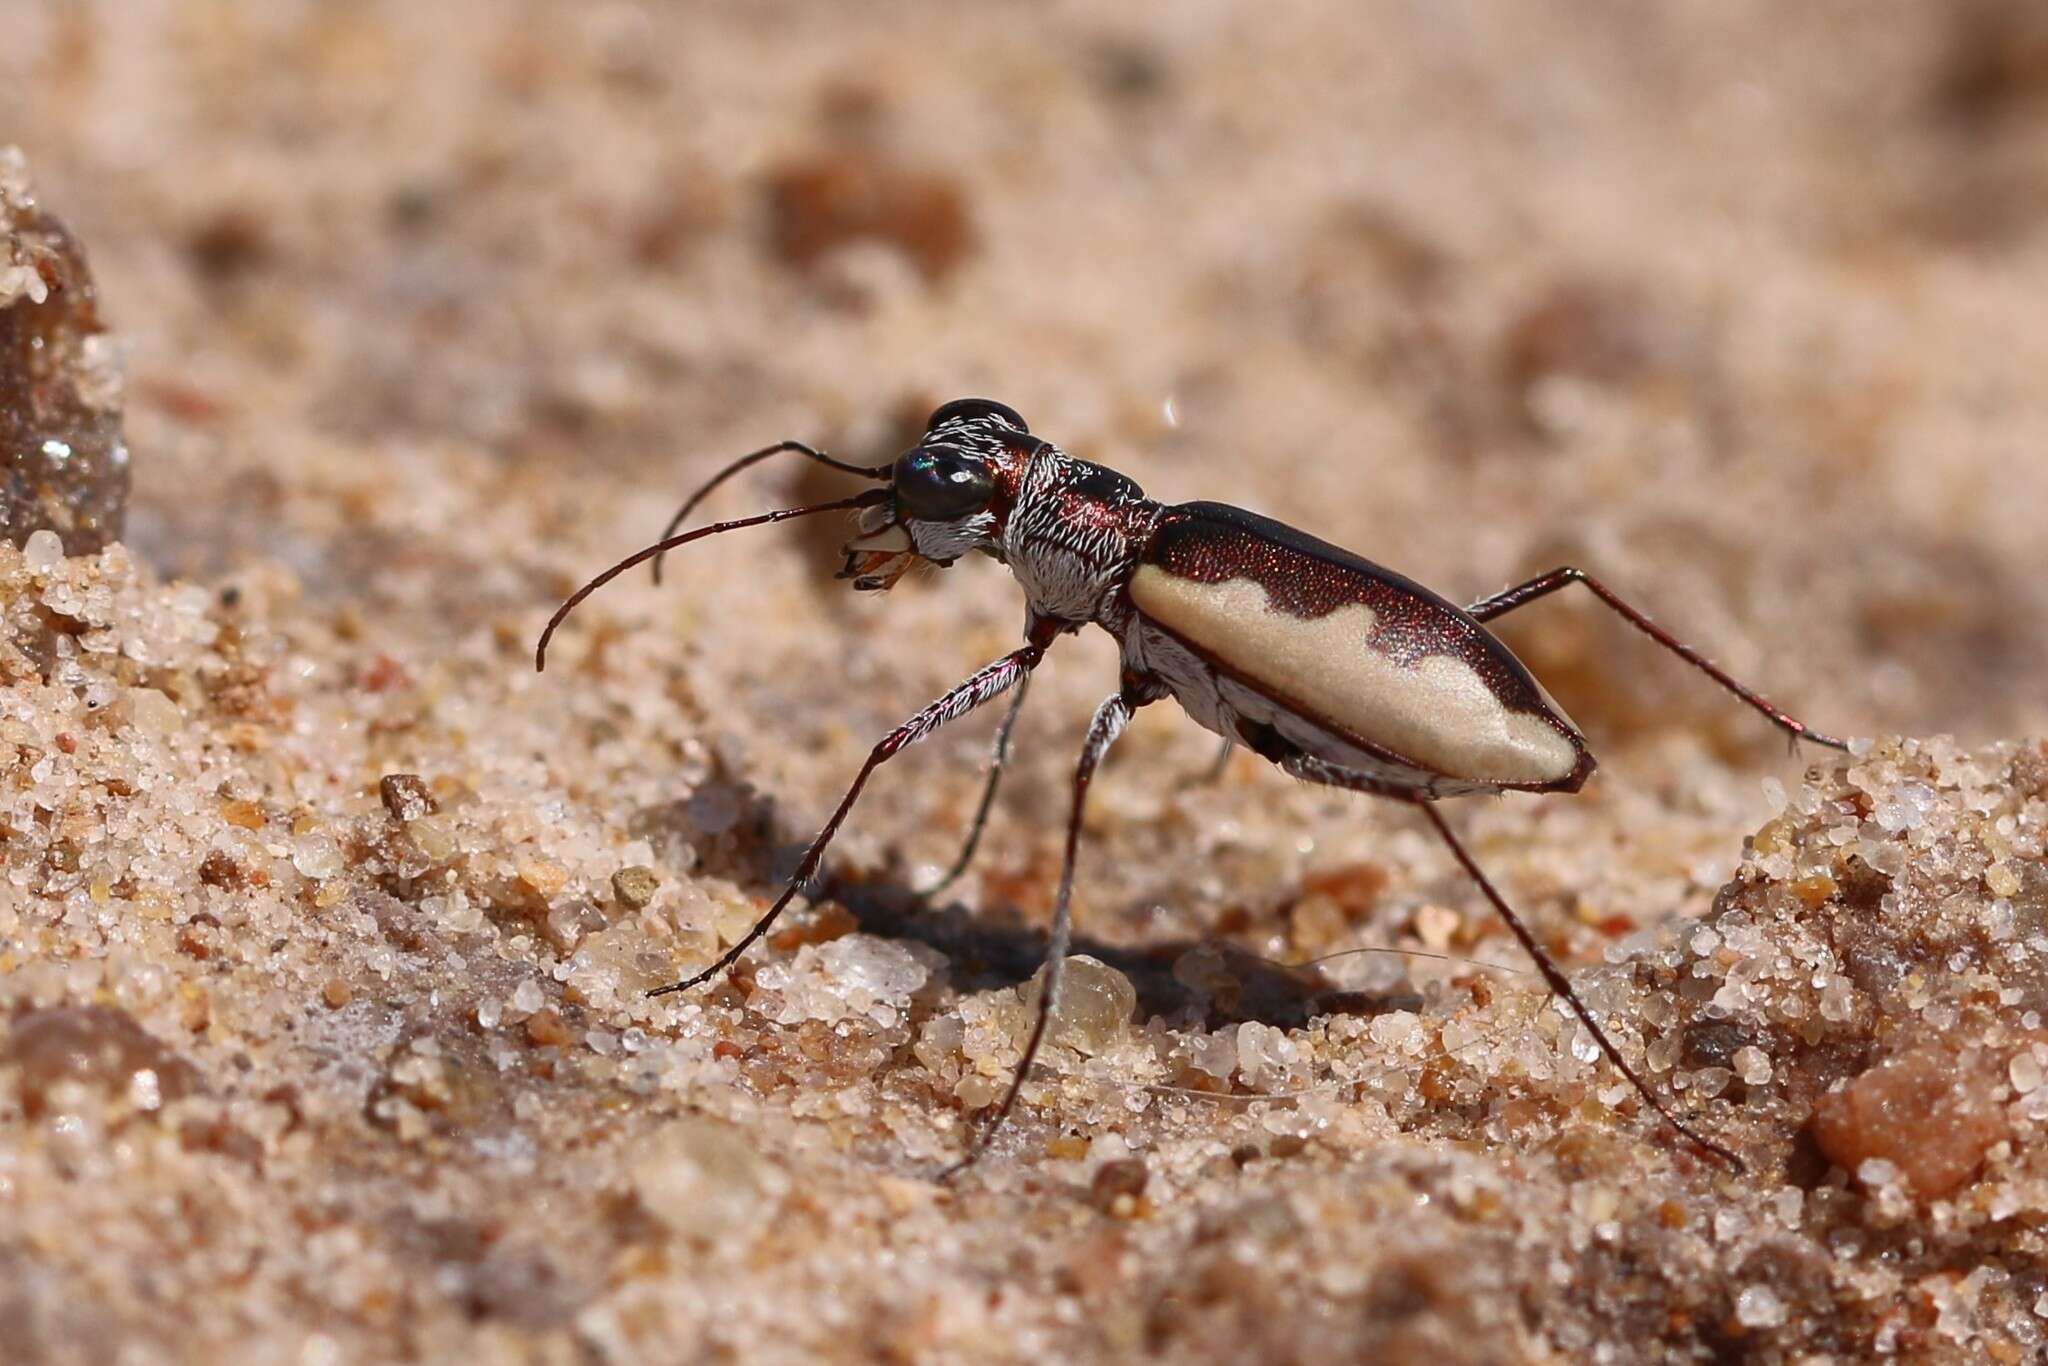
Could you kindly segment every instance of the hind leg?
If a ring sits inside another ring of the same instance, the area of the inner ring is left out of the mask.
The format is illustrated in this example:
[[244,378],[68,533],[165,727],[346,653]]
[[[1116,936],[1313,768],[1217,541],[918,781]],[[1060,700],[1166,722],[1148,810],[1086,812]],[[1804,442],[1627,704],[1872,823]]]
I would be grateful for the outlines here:
[[1720,668],[1693,647],[1678,639],[1589,573],[1576,567],[1565,566],[1476,602],[1465,610],[1481,623],[1492,620],[1575,583],[1583,585],[1605,605],[1653,641],[1697,669],[1787,733],[1794,742],[1803,739],[1845,752],[1848,744],[1838,738],[1817,732]]
[[1403,801],[1420,811],[1533,961],[1548,986],[1587,1029],[1601,1051],[1647,1104],[1689,1142],[1722,1160],[1738,1173],[1745,1169],[1739,1157],[1727,1147],[1696,1132],[1678,1117],[1620,1052],[1562,970],[1496,888],[1435,806],[1432,799],[1407,789],[1300,754],[1279,761],[1284,771],[1310,782]]

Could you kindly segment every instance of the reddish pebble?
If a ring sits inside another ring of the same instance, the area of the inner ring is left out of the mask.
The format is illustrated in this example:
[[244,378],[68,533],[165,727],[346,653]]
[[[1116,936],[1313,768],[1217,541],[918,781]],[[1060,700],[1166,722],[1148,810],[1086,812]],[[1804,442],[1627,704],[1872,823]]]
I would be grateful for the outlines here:
[[537,1046],[563,1046],[574,1041],[575,1035],[562,1018],[559,1012],[552,1007],[546,1007],[529,1017],[524,1024],[530,1041]]
[[1868,1160],[1879,1159],[1895,1165],[1906,1188],[1919,1200],[1939,1199],[1969,1183],[1990,1148],[2009,1136],[2009,1125],[1998,1099],[1998,1079],[1987,1060],[1973,1053],[1960,1054],[1935,1045],[1903,1053],[1865,1071],[1845,1088],[1821,1097],[1814,1110],[1811,1132],[1827,1160],[1853,1174]]

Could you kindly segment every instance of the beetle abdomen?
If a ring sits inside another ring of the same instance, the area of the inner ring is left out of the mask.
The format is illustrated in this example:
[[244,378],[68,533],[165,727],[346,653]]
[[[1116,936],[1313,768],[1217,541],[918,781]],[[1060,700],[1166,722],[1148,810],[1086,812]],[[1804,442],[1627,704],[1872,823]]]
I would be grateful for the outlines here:
[[1183,642],[1209,663],[1306,720],[1373,750],[1460,783],[1513,788],[1576,788],[1592,766],[1577,730],[1506,647],[1461,609],[1396,574],[1279,523],[1224,505],[1196,502],[1167,510],[1129,584],[1130,602],[1145,618]]

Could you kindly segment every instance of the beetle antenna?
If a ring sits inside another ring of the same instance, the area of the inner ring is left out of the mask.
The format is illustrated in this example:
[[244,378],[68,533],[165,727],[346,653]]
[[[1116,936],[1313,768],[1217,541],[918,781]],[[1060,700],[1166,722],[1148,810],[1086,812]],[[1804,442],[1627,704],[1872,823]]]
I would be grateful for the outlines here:
[[[839,460],[800,441],[786,440],[740,457],[713,475],[690,495],[664,527],[661,539],[672,537],[694,509],[713,491],[734,475],[777,454],[795,453],[833,469],[870,479],[886,481],[891,475],[891,466],[863,467]],[[663,550],[653,555],[652,578],[657,585],[661,583]]]
[[537,671],[544,671],[547,647],[555,631],[580,603],[606,584],[639,564],[686,544],[719,533],[826,512],[867,507],[887,500],[890,495],[886,489],[872,489],[853,496],[822,503],[782,509],[699,528],[679,535],[670,535],[612,565],[571,594],[553,613],[538,639],[535,657]]

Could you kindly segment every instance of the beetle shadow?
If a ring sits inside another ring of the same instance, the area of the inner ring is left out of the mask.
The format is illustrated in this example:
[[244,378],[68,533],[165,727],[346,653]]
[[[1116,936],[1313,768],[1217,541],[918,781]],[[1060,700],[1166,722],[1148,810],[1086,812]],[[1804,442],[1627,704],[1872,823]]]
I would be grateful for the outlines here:
[[[1219,1027],[1251,1021],[1283,1029],[1301,1028],[1314,1019],[1337,1014],[1370,1015],[1421,1008],[1424,998],[1411,987],[1365,992],[1340,988],[1317,966],[1280,964],[1216,940],[1176,939],[1140,947],[1111,945],[1077,934],[1069,952],[1091,956],[1123,974],[1135,988],[1141,1013],[1181,1026]],[[1012,987],[1028,981],[1047,960],[1049,931],[1023,923],[1014,905],[972,909],[957,900],[935,906],[891,868],[873,872],[827,873],[814,890],[845,907],[863,934],[926,945],[945,958],[948,985],[962,994]]]
[[[1278,963],[1216,939],[1174,939],[1138,947],[1111,945],[1077,933],[1069,952],[1089,955],[1122,973],[1133,984],[1141,1012],[1180,1027],[1217,1028],[1251,1021],[1282,1029],[1301,1028],[1316,1018],[1341,1014],[1366,1016],[1421,1008],[1425,999],[1410,985],[1372,992],[1342,988],[1315,965]],[[1012,987],[1028,981],[1046,961],[1050,931],[1024,922],[1016,906],[1002,903],[976,909],[954,899],[939,903],[910,885],[906,869],[891,858],[881,869],[825,868],[805,889],[810,898],[834,900],[849,912],[861,932],[891,940],[924,944],[944,958],[947,985],[962,994]],[[805,846],[776,839],[774,801],[717,764],[690,800],[657,804],[636,812],[628,828],[666,852],[689,847],[696,867],[740,882],[780,886],[795,870]]]

